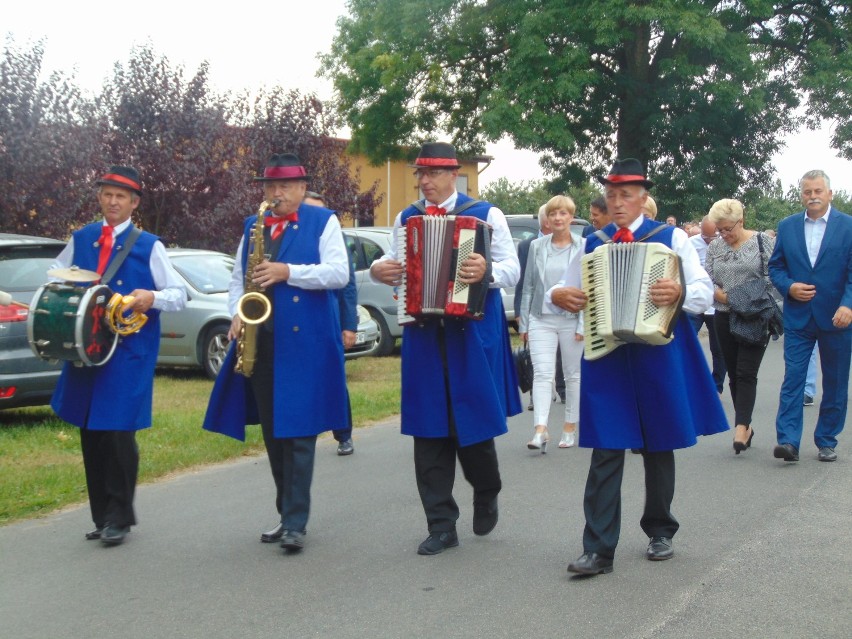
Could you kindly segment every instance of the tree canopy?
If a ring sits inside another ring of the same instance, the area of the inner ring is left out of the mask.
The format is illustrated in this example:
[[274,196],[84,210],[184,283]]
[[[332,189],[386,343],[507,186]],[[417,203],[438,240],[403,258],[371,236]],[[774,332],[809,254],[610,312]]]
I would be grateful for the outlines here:
[[826,117],[837,121],[832,144],[852,159],[852,12],[847,1],[813,0],[576,0],[349,0],[349,15],[341,18],[331,51],[323,59],[323,73],[334,80],[339,112],[351,128],[354,148],[378,162],[401,153],[400,145],[416,146],[422,140],[445,132],[465,152],[481,152],[485,141],[509,135],[517,147],[543,153],[543,163],[555,178],[578,184],[608,167],[614,157],[637,157],[655,178],[669,208],[703,211],[712,200],[772,187],[771,155],[780,149],[782,134]]

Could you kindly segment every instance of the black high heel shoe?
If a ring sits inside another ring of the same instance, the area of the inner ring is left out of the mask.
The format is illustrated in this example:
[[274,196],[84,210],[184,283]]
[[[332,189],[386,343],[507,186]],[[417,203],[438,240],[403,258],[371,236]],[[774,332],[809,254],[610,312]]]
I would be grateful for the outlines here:
[[742,452],[751,447],[751,443],[754,436],[754,430],[750,425],[748,429],[752,431],[748,438],[745,442],[734,440],[733,444],[733,448],[737,456]]

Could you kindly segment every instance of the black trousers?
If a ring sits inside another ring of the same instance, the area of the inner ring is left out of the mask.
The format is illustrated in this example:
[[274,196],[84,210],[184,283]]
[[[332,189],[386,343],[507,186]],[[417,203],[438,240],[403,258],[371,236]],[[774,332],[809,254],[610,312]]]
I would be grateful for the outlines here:
[[[593,449],[584,497],[584,510],[586,521],[583,539],[584,551],[612,558],[619,539],[621,523],[621,488],[625,459],[625,450]],[[645,474],[646,502],[640,526],[648,537],[673,537],[679,528],[679,524],[672,514],[671,509],[675,486],[675,472],[674,453],[670,451],[642,452]]]
[[139,454],[134,431],[102,431],[84,428],[80,430],[82,452],[92,520],[98,528],[110,524],[121,527],[135,525],[136,521],[133,504],[138,474]]
[[494,441],[490,439],[461,448],[455,436],[445,438],[432,438],[414,437],[414,461],[417,486],[426,516],[429,532],[444,532],[454,530],[459,514],[459,508],[452,494],[454,484],[457,457],[465,478],[474,488],[474,504],[487,504],[496,498],[502,487]]
[[257,404],[264,441],[276,490],[275,505],[285,529],[305,532],[310,510],[310,492],[314,467],[316,436],[289,438],[277,438],[274,434],[273,408],[276,395],[273,380],[273,370],[274,340],[272,332],[261,329],[258,333],[257,359],[250,381]]
[[730,332],[730,313],[716,312],[715,317],[716,330],[723,356],[727,365],[729,380],[729,386],[735,411],[735,425],[750,426],[756,398],[757,376],[768,342],[761,345],[751,345],[738,342]]

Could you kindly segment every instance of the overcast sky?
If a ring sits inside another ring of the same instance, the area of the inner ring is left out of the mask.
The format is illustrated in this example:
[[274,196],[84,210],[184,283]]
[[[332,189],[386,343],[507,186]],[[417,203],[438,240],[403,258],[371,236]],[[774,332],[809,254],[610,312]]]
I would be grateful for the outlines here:
[[[268,1],[249,0],[219,4],[194,0],[149,0],[144,3],[129,4],[92,0],[64,1],[44,0],[36,4],[18,2],[5,4],[0,29],[4,36],[11,34],[17,47],[24,47],[38,39],[45,39],[45,68],[74,72],[80,86],[95,92],[111,74],[114,63],[127,61],[131,47],[150,43],[157,54],[167,56],[174,67],[182,64],[191,74],[204,59],[210,62],[211,84],[221,91],[277,85],[315,93],[325,101],[333,96],[329,81],[316,77],[317,55],[330,49],[337,18],[346,11],[346,0]],[[804,131],[787,139],[787,150],[773,160],[785,190],[807,170],[821,167],[831,176],[833,189],[852,193],[852,162],[840,160],[830,147],[828,130],[814,132]],[[496,160],[480,177],[483,185],[503,176],[514,182],[542,178],[534,153],[515,150],[509,141],[487,146],[487,150]]]

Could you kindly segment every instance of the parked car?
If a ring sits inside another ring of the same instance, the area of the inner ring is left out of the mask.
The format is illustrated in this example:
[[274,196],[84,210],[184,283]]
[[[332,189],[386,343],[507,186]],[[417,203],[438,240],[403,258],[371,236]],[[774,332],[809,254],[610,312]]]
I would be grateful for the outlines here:
[[397,320],[397,301],[392,288],[386,285],[373,282],[369,275],[369,268],[373,261],[390,251],[392,227],[363,227],[361,228],[343,228],[344,235],[349,252],[355,266],[359,305],[363,306],[378,326],[379,339],[372,353],[377,356],[387,356],[393,351],[396,339],[402,336],[402,329]]
[[26,309],[18,305],[0,306],[0,409],[6,408],[41,405],[49,402],[61,370],[61,363],[50,363],[35,357],[29,345],[27,335],[28,308],[35,293],[46,280],[46,272],[66,244],[57,240],[23,235],[0,233],[0,290],[10,294],[15,301],[26,305]]
[[[170,248],[167,252],[174,267],[185,281],[188,295],[187,307],[179,312],[161,314],[161,334],[158,366],[199,366],[212,380],[218,374],[228,349],[227,335],[231,322],[231,317],[228,307],[228,287],[235,259],[227,254],[207,250]],[[366,309],[360,309],[355,346],[344,353],[347,359],[371,354],[378,338],[378,329]]]

